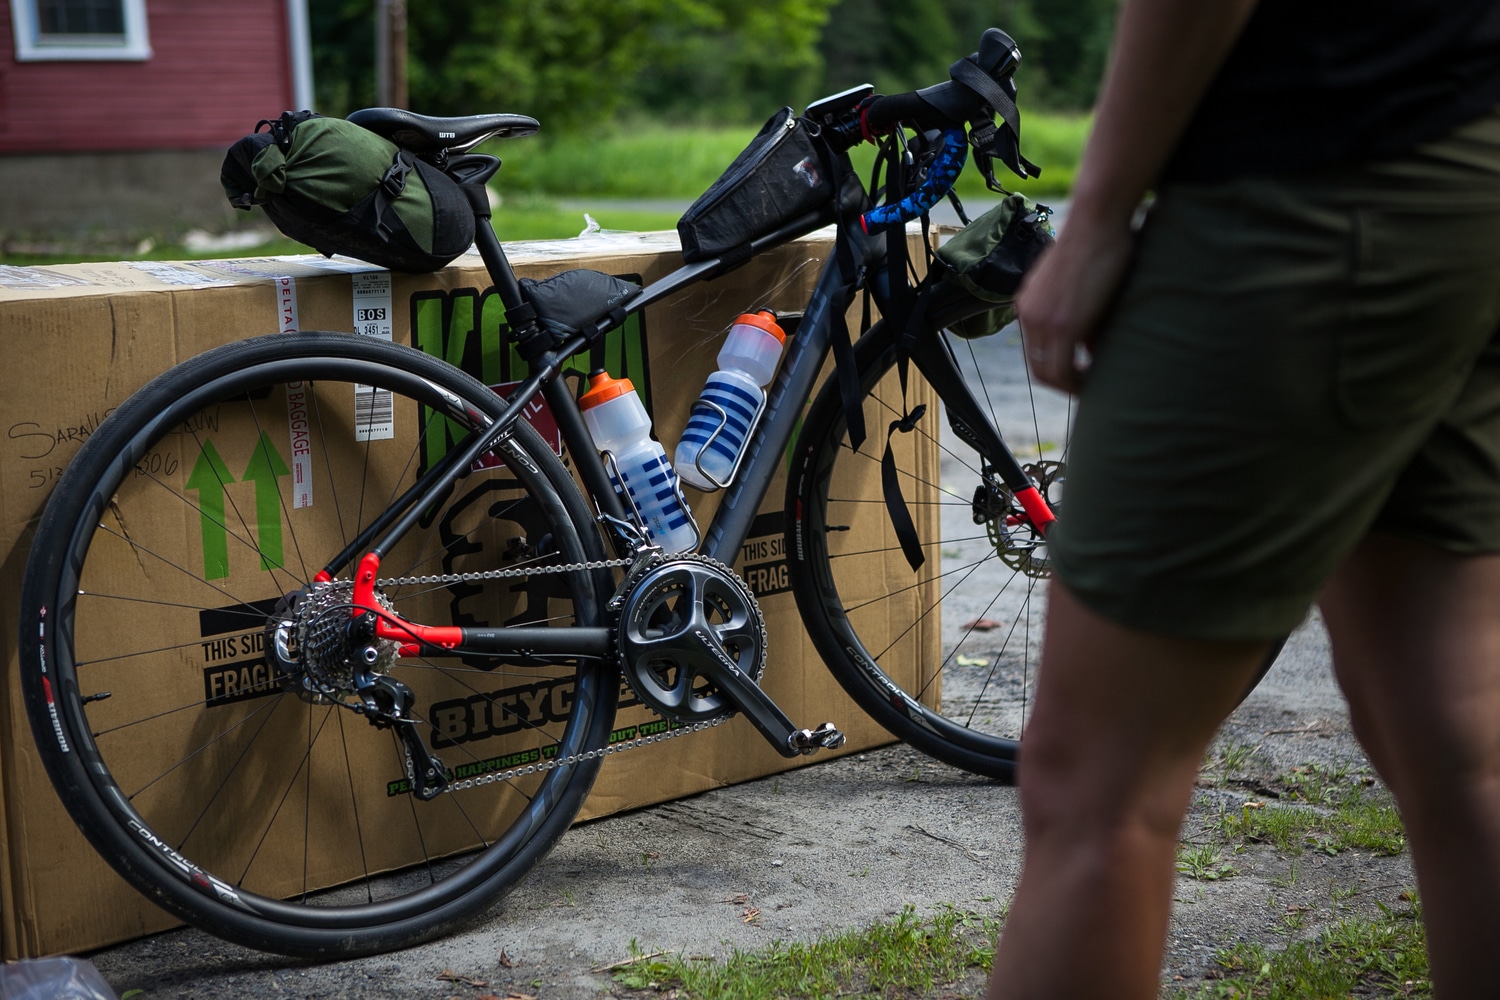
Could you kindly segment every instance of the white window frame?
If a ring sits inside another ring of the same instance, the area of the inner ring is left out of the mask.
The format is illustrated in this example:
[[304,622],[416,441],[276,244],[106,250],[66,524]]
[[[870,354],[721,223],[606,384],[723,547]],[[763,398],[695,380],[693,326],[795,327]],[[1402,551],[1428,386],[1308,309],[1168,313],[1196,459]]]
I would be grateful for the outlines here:
[[152,54],[148,36],[145,0],[121,0],[124,16],[124,36],[93,36],[96,40],[87,40],[92,36],[79,36],[67,42],[49,41],[40,35],[36,0],[10,0],[17,61],[43,61],[148,60]]

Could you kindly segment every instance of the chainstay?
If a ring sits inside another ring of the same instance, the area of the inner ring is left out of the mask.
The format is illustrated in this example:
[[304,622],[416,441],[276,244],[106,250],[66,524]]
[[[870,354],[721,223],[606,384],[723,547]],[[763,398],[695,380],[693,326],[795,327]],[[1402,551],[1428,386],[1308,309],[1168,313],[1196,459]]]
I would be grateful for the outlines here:
[[588,760],[621,753],[699,732],[722,724],[731,716],[727,714],[717,718],[679,727],[660,734],[644,736],[572,755],[452,783],[447,788],[448,792],[462,791],[488,784],[548,771]]

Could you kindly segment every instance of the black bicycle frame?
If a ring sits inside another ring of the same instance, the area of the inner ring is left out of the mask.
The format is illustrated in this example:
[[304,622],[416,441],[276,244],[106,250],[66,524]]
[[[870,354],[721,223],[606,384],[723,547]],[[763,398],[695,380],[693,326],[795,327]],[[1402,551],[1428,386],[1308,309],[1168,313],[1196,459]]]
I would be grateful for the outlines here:
[[[824,264],[795,336],[789,338],[786,356],[767,395],[766,408],[734,483],[727,489],[700,542],[699,553],[731,566],[738,554],[830,352],[834,318],[846,311],[859,290],[845,278],[834,252]],[[331,577],[360,554],[357,546],[378,539],[367,551],[378,558],[416,523],[431,497],[487,452],[507,446],[508,432],[538,393],[546,400],[585,487],[605,521],[628,522],[629,516],[611,483],[569,384],[559,376],[563,363],[617,323],[619,317],[562,344],[532,362],[533,373],[508,396],[508,405],[499,418],[464,442],[396,502],[324,571]],[[558,658],[607,656],[613,648],[608,627],[427,628],[412,624],[407,635],[424,653],[437,654],[459,647],[466,653],[502,657],[510,661],[554,662]],[[906,343],[908,357],[944,401],[953,430],[994,460],[994,470],[1013,491],[1032,486],[970,391],[945,340],[924,330]],[[519,286],[488,217],[479,217],[477,246],[507,311],[526,304]],[[628,316],[693,283],[722,273],[734,265],[718,259],[688,265],[640,290],[622,305]],[[804,217],[755,242],[751,254],[787,242],[833,220],[832,210]],[[885,237],[870,237],[841,225],[835,240],[849,241],[854,260],[873,268],[885,254]],[[758,702],[764,711],[785,718],[754,684],[734,693]],[[869,289],[885,314],[891,305],[878,281]],[[614,539],[621,554],[628,552],[628,538]],[[423,637],[441,633],[441,643]]]

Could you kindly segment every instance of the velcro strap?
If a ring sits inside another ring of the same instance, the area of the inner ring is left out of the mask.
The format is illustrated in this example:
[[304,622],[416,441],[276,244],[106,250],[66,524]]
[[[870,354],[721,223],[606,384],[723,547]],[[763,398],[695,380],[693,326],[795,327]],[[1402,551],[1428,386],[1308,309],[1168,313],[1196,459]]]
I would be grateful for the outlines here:
[[928,407],[924,404],[917,407],[904,417],[890,422],[886,447],[881,461],[882,471],[882,485],[885,503],[896,535],[906,560],[914,571],[920,568],[925,559],[915,526],[902,492],[894,459],[892,441],[897,432],[910,433],[925,414]]
[[[1020,155],[1020,113],[1014,101],[1001,85],[976,65],[965,58],[950,66],[950,77],[980,97],[1001,120],[1002,124],[998,130],[990,121],[971,129],[970,142],[978,153],[989,156],[997,156],[1022,178],[1039,176],[1039,169]],[[992,172],[986,169],[986,179],[992,181]]]

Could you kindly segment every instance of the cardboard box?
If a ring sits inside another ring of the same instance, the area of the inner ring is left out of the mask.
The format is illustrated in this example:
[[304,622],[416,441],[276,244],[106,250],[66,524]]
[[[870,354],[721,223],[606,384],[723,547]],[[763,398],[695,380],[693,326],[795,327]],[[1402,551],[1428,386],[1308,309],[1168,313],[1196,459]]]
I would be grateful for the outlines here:
[[[74,828],[39,763],[20,697],[15,638],[19,588],[36,520],[62,469],[112,408],[168,367],[222,343],[263,333],[320,329],[354,331],[416,345],[501,388],[524,375],[505,342],[499,303],[476,256],[429,276],[392,275],[355,262],[295,257],[209,262],[0,267],[0,312],[11,390],[1,396],[4,460],[0,465],[0,647],[8,668],[0,692],[6,728],[0,744],[3,952],[6,959],[89,949],[171,926],[174,921],[117,878]],[[251,745],[238,736],[268,703],[261,632],[233,619],[234,604],[187,616],[171,605],[182,584],[164,569],[147,574],[160,605],[116,603],[80,626],[79,647],[113,634],[148,633],[176,652],[154,656],[96,708],[90,724],[107,730],[113,711],[138,713],[142,698],[169,706],[200,695],[229,721],[212,738],[163,726],[130,752],[143,811],[175,785],[150,779],[182,758],[184,746],[204,746],[195,763],[172,772],[174,781]],[[286,876],[257,882],[261,892],[295,893],[473,846],[473,819],[460,811],[414,836],[395,832],[363,859],[336,843],[302,860],[301,832],[330,829],[344,808],[357,808],[363,823],[394,830],[412,804],[397,754],[357,754],[349,790],[335,794],[326,752],[290,775],[246,774],[228,793],[264,799],[267,830],[227,829],[214,815],[182,816],[173,836],[191,840],[190,856],[220,850]],[[653,411],[657,431],[670,453],[732,317],[749,308],[801,309],[832,243],[825,232],[786,246],[728,275],[650,307],[599,346],[590,360],[633,380]],[[848,753],[891,740],[853,705],[814,654],[798,619],[781,548],[784,470],[773,484],[737,565],[756,593],[769,625],[768,692],[800,726],[832,720],[849,736]],[[582,816],[592,819],[803,764],[780,757],[746,721],[738,718],[716,729],[608,758]],[[445,762],[477,774],[539,752],[517,718],[542,718],[568,694],[567,685],[545,673],[535,676],[440,677],[419,691],[419,709],[443,735]],[[668,232],[508,246],[517,274],[541,278],[572,267],[589,267],[649,284],[680,265],[676,236]],[[139,552],[162,550],[213,567],[227,594],[279,571],[296,574],[289,542],[281,567],[265,565],[196,508],[147,524],[119,525]],[[247,422],[209,416],[149,457],[150,474],[179,481],[212,454],[223,461],[228,502],[250,508],[261,486],[247,464],[260,445]],[[333,504],[315,500],[304,512],[285,497],[292,477],[272,470],[283,497],[269,520],[246,520],[246,531],[332,531]],[[661,731],[666,726],[624,688],[614,740]],[[317,709],[256,721],[259,738],[313,742],[303,730]],[[906,635],[913,672],[937,661],[938,626],[929,620]],[[437,590],[402,610],[415,620],[442,622],[463,596]],[[463,526],[485,560],[508,542],[492,521]],[[312,470],[313,497],[330,497],[343,470]],[[349,712],[323,708],[322,724],[369,730]],[[716,498],[687,491],[701,525],[709,522]],[[408,464],[382,468],[393,491],[412,480]],[[398,445],[417,417],[392,413],[391,435]],[[890,557],[871,557],[872,581],[899,555],[889,538]],[[292,790],[309,804],[295,811],[275,808]],[[484,706],[501,703],[519,706],[499,720]],[[872,462],[869,489],[878,497],[878,463]],[[180,603],[210,604],[201,594],[183,594]],[[269,441],[285,440],[287,427],[275,427]]]

